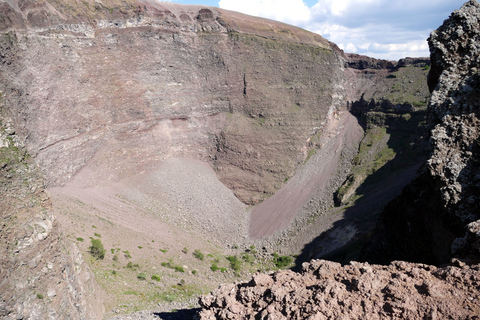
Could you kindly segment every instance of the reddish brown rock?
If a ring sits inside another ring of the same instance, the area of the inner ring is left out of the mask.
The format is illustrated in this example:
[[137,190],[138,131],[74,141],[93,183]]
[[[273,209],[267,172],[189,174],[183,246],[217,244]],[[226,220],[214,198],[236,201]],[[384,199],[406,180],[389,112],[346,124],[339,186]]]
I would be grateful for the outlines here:
[[[452,266],[440,268],[434,266],[395,261],[388,266],[372,265],[365,263],[352,263],[343,267],[337,263],[321,260],[314,260],[309,263],[304,263],[302,272],[278,271],[268,275],[254,275],[251,281],[234,285],[222,285],[210,294],[200,298],[200,303],[203,308],[198,319],[413,319],[478,319],[480,312],[480,293],[478,289],[480,285],[480,265],[458,267]],[[258,285],[258,279],[267,276],[274,281],[267,286]],[[255,290],[258,294],[244,294]]]

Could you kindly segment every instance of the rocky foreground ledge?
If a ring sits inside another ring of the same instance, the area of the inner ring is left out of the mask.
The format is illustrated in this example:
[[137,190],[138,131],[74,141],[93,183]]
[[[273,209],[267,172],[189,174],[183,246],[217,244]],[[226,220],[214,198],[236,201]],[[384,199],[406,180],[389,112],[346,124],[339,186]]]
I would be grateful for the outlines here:
[[480,265],[469,266],[455,259],[453,266],[438,268],[434,266],[396,261],[387,266],[353,262],[343,267],[338,263],[322,260],[314,260],[309,263],[304,263],[302,272],[298,273],[289,270],[279,271],[269,274],[255,274],[249,282],[223,285],[208,295],[201,297],[199,301],[203,309],[197,317],[202,320],[223,319],[343,319],[480,319]]

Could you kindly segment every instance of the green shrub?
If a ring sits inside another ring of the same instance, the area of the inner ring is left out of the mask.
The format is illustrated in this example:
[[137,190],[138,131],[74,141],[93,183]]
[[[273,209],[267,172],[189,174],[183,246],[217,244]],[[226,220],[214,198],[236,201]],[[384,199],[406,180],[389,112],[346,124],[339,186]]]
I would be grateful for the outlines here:
[[165,253],[169,250],[167,249],[160,249],[158,250],[164,253]]
[[94,237],[95,236],[99,238],[101,238],[101,235],[98,233],[94,233]]
[[242,259],[246,262],[251,264],[255,261],[255,257],[247,253],[243,253],[242,255]]
[[118,256],[119,255],[115,254],[112,259],[114,260],[112,261],[118,261]]
[[83,242],[85,240],[83,238],[79,237],[77,237],[76,240],[80,242]]
[[195,250],[193,253],[193,254],[195,257],[196,258],[202,261],[204,260],[204,254],[199,250]]
[[138,246],[139,250],[140,249],[144,248],[142,246]]
[[288,266],[293,262],[293,258],[290,256],[279,256],[274,254],[274,263],[277,268],[284,268]]
[[157,282],[161,280],[160,276],[159,276],[155,274],[151,276],[151,279],[157,281]]
[[142,280],[146,280],[146,274],[144,273],[140,273],[137,275],[137,279]]
[[174,264],[172,259],[171,259],[167,262],[163,262],[160,264],[164,267],[173,269],[177,272],[185,272],[183,267]]
[[219,269],[218,265],[214,262],[213,262],[210,267],[210,269],[214,272],[218,270]]
[[183,253],[187,254],[189,251],[187,247],[184,247],[182,250]]
[[103,260],[104,259],[106,250],[104,249],[103,244],[102,244],[100,239],[92,239],[91,242],[91,246],[89,247],[89,251],[92,256],[98,260],[101,259]]
[[130,269],[133,269],[133,264],[130,260],[130,262],[128,262],[126,267]]
[[198,270],[192,270],[192,274],[195,275],[196,275],[197,271]]
[[38,298],[36,299],[43,299],[44,298],[43,294],[37,293],[36,297]]
[[185,272],[183,267],[181,266],[174,266],[174,270],[177,272]]
[[227,256],[226,259],[230,262],[230,266],[233,270],[237,272],[240,271],[241,267],[241,260],[239,260],[237,256]]
[[123,251],[123,252],[125,256],[125,258],[126,258],[130,259],[131,257],[131,253],[130,255],[129,251]]

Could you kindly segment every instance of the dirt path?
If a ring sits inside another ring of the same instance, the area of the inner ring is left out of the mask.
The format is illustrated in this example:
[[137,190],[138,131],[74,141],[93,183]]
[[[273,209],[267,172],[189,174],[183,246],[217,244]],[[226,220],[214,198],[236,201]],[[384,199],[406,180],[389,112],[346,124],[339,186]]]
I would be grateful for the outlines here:
[[286,185],[269,198],[252,209],[250,217],[249,236],[256,239],[267,237],[272,235],[277,231],[285,228],[289,226],[302,208],[310,199],[313,193],[317,194],[325,191],[329,182],[334,176],[336,172],[342,150],[346,141],[350,135],[361,136],[361,129],[355,117],[347,112],[342,112],[331,118],[322,136],[321,148],[316,153],[308,162],[307,164],[298,170],[294,177],[289,180]]

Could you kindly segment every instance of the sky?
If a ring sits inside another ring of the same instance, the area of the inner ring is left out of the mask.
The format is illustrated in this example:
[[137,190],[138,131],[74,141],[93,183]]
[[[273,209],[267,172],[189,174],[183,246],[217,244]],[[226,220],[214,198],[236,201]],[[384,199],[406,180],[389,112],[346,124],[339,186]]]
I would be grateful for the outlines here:
[[404,57],[429,57],[427,39],[431,31],[439,27],[452,11],[461,7],[466,0],[335,0],[171,0],[167,2],[186,4],[195,4],[213,6],[288,23],[319,34],[325,38],[335,43],[347,53],[356,53],[382,59],[397,60]]

